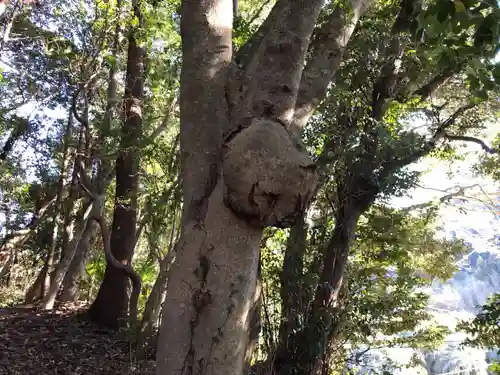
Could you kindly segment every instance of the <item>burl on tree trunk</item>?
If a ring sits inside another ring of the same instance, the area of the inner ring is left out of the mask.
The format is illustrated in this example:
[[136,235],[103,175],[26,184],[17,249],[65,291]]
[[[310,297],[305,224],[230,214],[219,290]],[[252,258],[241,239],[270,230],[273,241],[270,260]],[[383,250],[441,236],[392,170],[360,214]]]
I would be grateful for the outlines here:
[[[176,261],[172,267],[165,300],[157,356],[157,374],[178,374],[231,375],[243,373],[249,334],[250,314],[256,286],[261,237],[266,226],[289,227],[310,201],[317,180],[315,166],[304,151],[298,149],[289,128],[300,83],[301,71],[311,33],[323,2],[318,0],[299,5],[283,2],[275,9],[276,29],[271,29],[244,72],[230,65],[232,57],[232,1],[226,0],[215,2],[184,1],[182,10],[183,68],[181,79],[181,149],[183,161],[184,212],[181,238],[176,246]],[[231,90],[226,84],[231,70],[232,74]],[[297,30],[286,30],[289,24],[298,25]]]
[[[315,38],[310,38],[325,0],[278,0],[267,19],[233,59],[232,32],[233,0],[183,0],[181,27],[183,59],[180,100],[181,124],[180,129],[184,205],[181,236],[176,246],[176,261],[172,267],[163,311],[157,355],[157,375],[240,375],[244,371],[252,304],[255,294],[261,237],[266,226],[289,227],[301,213],[314,193],[317,180],[315,166],[304,151],[298,147],[300,129],[307,121],[326,92],[328,85],[340,63],[346,45],[357,21],[370,2],[366,0],[352,1],[352,8],[339,7],[318,30]],[[311,59],[305,64],[306,53]]]

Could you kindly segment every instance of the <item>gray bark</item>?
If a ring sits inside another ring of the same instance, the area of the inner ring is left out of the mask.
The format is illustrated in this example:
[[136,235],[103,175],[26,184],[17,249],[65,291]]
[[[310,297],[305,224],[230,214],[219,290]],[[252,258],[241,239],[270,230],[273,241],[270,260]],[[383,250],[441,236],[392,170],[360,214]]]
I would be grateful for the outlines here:
[[255,296],[261,237],[265,226],[289,226],[305,207],[314,189],[316,179],[314,167],[306,155],[295,148],[294,141],[283,125],[291,123],[308,44],[323,1],[279,1],[272,13],[276,15],[268,31],[258,38],[244,70],[231,72],[231,83],[226,86],[227,69],[232,59],[232,0],[206,1],[185,0],[183,4],[181,30],[183,41],[183,63],[180,99],[184,205],[181,236],[176,246],[176,261],[172,267],[163,311],[157,355],[157,374],[175,374],[234,375],[243,373],[249,336],[252,300]]
[[298,137],[301,130],[307,123],[314,111],[326,94],[328,87],[341,63],[348,43],[360,18],[371,5],[374,0],[352,0],[346,5],[338,2],[335,9],[323,26],[315,30],[309,50],[311,57],[308,61],[301,78],[300,90],[297,99],[293,121],[290,127],[291,133]]
[[74,302],[78,297],[80,283],[85,273],[87,261],[89,260],[90,252],[90,241],[98,235],[98,228],[92,221],[88,221],[86,227],[78,246],[75,256],[72,261],[64,278],[61,292],[58,298],[59,301],[66,302]]
[[81,238],[87,224],[89,218],[93,216],[92,214],[94,209],[94,203],[92,199],[85,202],[78,216],[73,237],[69,244],[67,251],[63,254],[63,258],[54,271],[52,281],[48,292],[43,299],[43,308],[49,310],[53,308],[59,289],[75,255]]
[[141,322],[139,327],[137,343],[137,356],[140,358],[146,358],[146,351],[150,343],[149,342],[154,335],[159,326],[159,322],[161,307],[165,297],[165,292],[168,280],[168,269],[164,262],[160,262],[160,270],[149,296],[145,306]]

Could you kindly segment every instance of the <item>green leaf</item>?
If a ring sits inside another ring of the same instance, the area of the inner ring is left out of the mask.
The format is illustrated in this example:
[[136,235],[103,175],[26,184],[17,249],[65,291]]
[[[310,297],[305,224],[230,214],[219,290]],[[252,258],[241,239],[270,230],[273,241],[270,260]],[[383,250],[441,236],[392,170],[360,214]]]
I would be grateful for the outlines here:
[[459,0],[455,0],[453,1],[454,3],[456,12],[465,12],[466,10],[465,5]]

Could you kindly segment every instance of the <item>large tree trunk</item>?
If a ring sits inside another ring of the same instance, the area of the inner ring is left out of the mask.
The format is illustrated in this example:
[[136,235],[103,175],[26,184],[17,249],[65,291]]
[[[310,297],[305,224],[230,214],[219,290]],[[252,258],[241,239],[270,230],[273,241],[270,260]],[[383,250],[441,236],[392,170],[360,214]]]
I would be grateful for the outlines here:
[[176,261],[172,267],[162,318],[157,356],[157,374],[239,375],[244,371],[249,335],[252,301],[255,296],[261,237],[265,226],[290,226],[307,204],[315,185],[315,168],[305,153],[299,151],[287,130],[292,119],[303,65],[311,34],[323,2],[319,0],[279,2],[271,12],[276,23],[257,44],[244,69],[233,66],[230,85],[226,86],[227,70],[232,58],[232,0],[206,1],[184,0],[182,9],[183,67],[181,77],[181,151],[183,166],[183,185],[184,201],[181,237],[176,246]]
[[194,223],[184,226],[182,235],[177,245],[177,259],[172,269],[164,306],[157,358],[160,374],[189,374],[188,369],[206,370],[205,374],[240,374],[243,368],[250,316],[250,306],[249,302],[255,293],[260,242],[262,234],[262,228],[255,227],[236,217],[231,210],[223,204],[223,185],[218,184],[208,203],[205,225],[201,227]]
[[[111,237],[111,251],[115,259],[124,264],[130,264],[133,256],[136,238],[138,179],[141,140],[142,132],[142,120],[144,73],[144,49],[141,45],[138,28],[130,31],[128,51],[126,85],[124,100],[123,123],[119,153],[116,162],[116,185],[115,204]],[[128,285],[128,276],[122,270],[107,264],[104,278],[95,301],[89,310],[89,314],[92,320],[103,325],[114,328],[119,327],[127,316],[129,304]],[[139,24],[142,25],[142,18],[139,3],[133,1],[134,15],[140,20]]]

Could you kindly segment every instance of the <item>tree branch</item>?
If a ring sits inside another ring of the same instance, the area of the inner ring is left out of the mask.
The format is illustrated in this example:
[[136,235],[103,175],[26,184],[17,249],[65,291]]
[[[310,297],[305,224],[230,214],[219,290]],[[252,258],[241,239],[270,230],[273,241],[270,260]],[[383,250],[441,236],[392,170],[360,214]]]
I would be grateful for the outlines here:
[[429,81],[425,84],[413,92],[413,96],[414,95],[420,96],[422,100],[426,100],[440,87],[460,69],[454,69],[450,67],[446,69],[442,72],[434,77]]
[[446,136],[446,132],[456,121],[456,120],[468,110],[476,106],[477,104],[471,102],[460,107],[445,121],[440,124],[432,137],[417,151],[411,154],[409,154],[401,158],[396,158],[388,160],[381,168],[380,177],[383,178],[403,167],[413,163],[422,157],[428,155],[436,146],[436,144]]
[[371,103],[372,103],[372,117],[377,121],[381,121],[387,110],[386,105],[389,100],[395,97],[397,92],[398,76],[400,72],[400,68],[397,62],[401,62],[407,43],[407,38],[404,33],[408,32],[411,24],[419,14],[421,9],[421,1],[407,0],[401,0],[400,8],[395,21],[391,29],[389,45],[386,49],[384,55],[386,61],[382,67],[379,77],[373,87]]
[[170,103],[167,103],[163,118],[161,122],[157,128],[153,130],[153,131],[149,137],[149,142],[154,142],[155,139],[166,129],[169,124],[170,120],[173,116],[172,116],[178,103],[178,98],[176,95],[171,101]]
[[245,23],[246,27],[248,27],[259,18],[262,14],[264,10],[271,2],[271,0],[264,0],[259,8],[251,18],[246,22]]
[[500,150],[493,148],[489,146],[483,141],[477,138],[470,136],[454,135],[448,134],[444,134],[444,139],[452,141],[460,141],[476,143],[476,144],[480,145],[483,150],[490,154],[496,154],[500,153]]
[[[282,14],[285,7],[285,1],[277,1],[268,16],[263,22],[258,29],[238,51],[235,56],[235,62],[242,67],[245,68],[253,58],[258,50],[264,37],[269,33],[273,25],[275,24]],[[270,1],[264,4],[257,15],[252,18],[255,19],[259,15],[262,10]]]
[[435,142],[441,139],[445,136],[446,132],[450,126],[452,126],[460,116],[470,109],[474,108],[478,104],[471,102],[469,102],[469,103],[460,107],[445,121],[438,127],[433,137],[433,139]]
[[22,17],[16,17],[12,25],[11,34],[22,35],[23,38],[42,38],[46,40],[51,43],[60,43],[64,47],[69,47],[73,53],[79,53],[81,52],[76,45],[74,45],[71,41],[60,36],[53,32],[49,31],[37,26],[32,23],[27,19]]
[[339,3],[324,25],[315,30],[308,53],[311,56],[307,63],[302,75],[293,121],[291,128],[292,133],[296,136],[306,124],[325,95],[328,87],[340,65],[348,42],[355,28],[358,21],[362,15],[372,4],[374,0],[351,0],[351,9],[347,6],[341,6]]
[[88,122],[83,118],[82,118],[78,112],[77,108],[77,104],[79,95],[84,89],[84,85],[80,85],[80,86],[77,90],[73,96],[72,101],[72,111],[74,116],[81,125],[85,127],[86,130],[88,127]]
[[[279,1],[268,18],[274,20],[272,24],[268,21],[269,32],[263,37],[256,53],[246,68],[246,77],[247,89],[244,95],[243,118],[248,117],[266,118],[280,122],[288,125],[292,120],[306,54],[310,42],[310,38],[320,12],[325,0],[312,0],[306,1],[290,0],[288,1]],[[277,12],[283,7],[280,17],[277,17]]]
[[79,183],[82,188],[89,196],[92,200],[96,200],[96,195],[93,190],[92,185],[92,184],[86,173],[82,155],[77,155],[74,168],[76,169],[76,174],[78,178]]
[[[444,190],[425,187],[421,186],[417,184],[417,188],[418,187],[425,189],[434,190],[439,192],[448,193],[445,195],[440,197],[437,201],[440,203],[444,203],[452,199],[457,197],[464,196],[466,190],[479,186],[478,184],[474,184],[469,186],[458,187],[456,191],[452,192],[447,192],[450,190]],[[400,209],[404,213],[408,213],[412,211],[428,207],[432,202],[431,201],[417,204]]]

